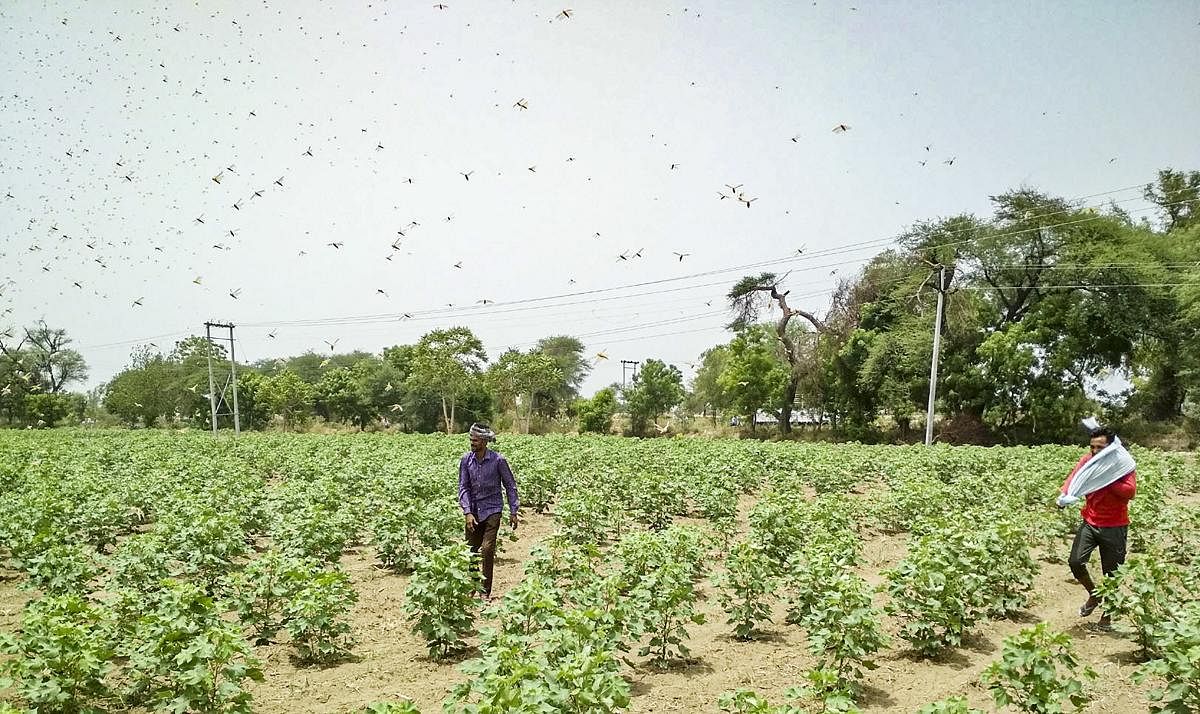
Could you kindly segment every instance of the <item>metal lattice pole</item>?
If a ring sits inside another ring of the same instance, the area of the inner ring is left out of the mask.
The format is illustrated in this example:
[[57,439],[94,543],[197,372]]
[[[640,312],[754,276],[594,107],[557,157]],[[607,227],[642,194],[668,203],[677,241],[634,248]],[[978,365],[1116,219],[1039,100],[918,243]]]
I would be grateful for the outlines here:
[[238,403],[238,387],[236,367],[236,358],[233,334],[233,325],[230,325],[230,361],[232,392],[232,404],[235,435],[240,435],[240,415]]
[[639,361],[629,360],[621,360],[622,368],[622,386],[626,386],[626,377],[627,369],[632,369],[633,375],[633,379],[637,379],[637,367],[640,363]]
[[[240,412],[238,402],[234,325],[226,323],[205,322],[208,343],[207,358],[209,374],[209,394],[213,433],[216,434],[218,427],[219,416],[228,415],[232,417],[235,435],[240,434]],[[215,345],[218,340],[229,343],[229,373],[220,389],[217,389],[212,362],[212,354],[215,350]],[[228,331],[228,337],[214,337],[212,333],[213,327]],[[231,392],[231,398],[227,395]]]
[[217,431],[217,397],[213,369],[212,358],[213,338],[211,332],[212,323],[205,323],[207,347],[206,350],[206,356],[208,375],[208,395],[210,403],[211,426],[214,436]]

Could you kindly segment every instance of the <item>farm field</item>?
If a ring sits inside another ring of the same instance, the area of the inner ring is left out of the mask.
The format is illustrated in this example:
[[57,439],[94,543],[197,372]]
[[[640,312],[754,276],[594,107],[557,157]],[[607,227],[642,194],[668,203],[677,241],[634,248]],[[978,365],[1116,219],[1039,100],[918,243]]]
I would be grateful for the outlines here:
[[1168,676],[1182,696],[1196,697],[1200,619],[1195,603],[1200,471],[1190,455],[1136,450],[1140,490],[1131,506],[1130,561],[1109,587],[1115,630],[1100,630],[1075,612],[1085,597],[1064,563],[1078,511],[1053,508],[1055,491],[1083,448],[884,447],[715,440],[504,436],[498,444],[518,478],[524,521],[515,534],[503,526],[493,602],[478,612],[462,547],[462,519],[453,495],[466,436],[249,434],[236,439],[174,432],[0,431],[0,663],[1,699],[19,711],[251,711],[258,712],[459,711],[825,711],[912,712],[955,695],[966,700],[934,711],[998,710],[985,679],[1019,693],[1021,677],[1000,666],[1008,638],[1046,622],[1040,645],[1062,632],[1078,661],[1073,674],[1059,656],[1054,680],[1080,682],[1085,712],[1148,712]]

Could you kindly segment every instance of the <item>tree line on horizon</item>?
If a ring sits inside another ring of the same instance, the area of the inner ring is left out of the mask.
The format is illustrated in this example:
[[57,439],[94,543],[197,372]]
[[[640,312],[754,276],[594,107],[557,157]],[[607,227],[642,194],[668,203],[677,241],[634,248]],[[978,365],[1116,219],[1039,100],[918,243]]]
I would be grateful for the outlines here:
[[[314,420],[423,432],[460,432],[474,420],[495,420],[512,431],[610,431],[619,412],[630,434],[645,436],[672,431],[659,422],[667,414],[677,426],[702,413],[714,422],[732,415],[773,414],[781,432],[790,432],[794,410],[819,415],[838,438],[911,440],[924,420],[938,294],[944,297],[937,405],[939,438],[957,443],[1044,443],[1070,438],[1081,415],[1093,413],[1135,428],[1200,428],[1200,172],[1164,169],[1143,195],[1159,209],[1158,220],[1135,219],[1115,202],[1092,207],[1023,187],[990,197],[993,216],[957,215],[917,223],[857,274],[841,279],[824,316],[809,311],[782,286],[787,276],[768,272],[741,277],[727,293],[730,339],[703,352],[688,386],[676,366],[648,358],[630,385],[611,385],[586,398],[579,391],[592,366],[582,342],[568,335],[546,336],[528,351],[508,350],[490,362],[481,342],[466,326],[432,330],[414,344],[390,346],[379,353],[304,354],[237,365],[241,427],[301,429]],[[45,427],[88,419],[144,427],[179,425],[210,428],[207,363],[210,353],[220,374],[229,371],[225,349],[194,335],[167,352],[139,346],[125,369],[88,395],[71,393],[68,386],[87,380],[87,367],[65,331],[41,323],[0,334],[0,424]]]

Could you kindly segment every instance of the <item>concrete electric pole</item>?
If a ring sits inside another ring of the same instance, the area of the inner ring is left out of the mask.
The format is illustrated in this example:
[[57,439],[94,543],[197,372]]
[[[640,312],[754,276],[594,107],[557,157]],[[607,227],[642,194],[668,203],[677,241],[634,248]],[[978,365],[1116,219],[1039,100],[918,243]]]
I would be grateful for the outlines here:
[[946,273],[946,266],[940,266],[938,276],[938,296],[933,343],[933,351],[931,365],[926,422],[925,445],[932,445],[934,411],[940,348],[941,333],[946,285],[945,277]]

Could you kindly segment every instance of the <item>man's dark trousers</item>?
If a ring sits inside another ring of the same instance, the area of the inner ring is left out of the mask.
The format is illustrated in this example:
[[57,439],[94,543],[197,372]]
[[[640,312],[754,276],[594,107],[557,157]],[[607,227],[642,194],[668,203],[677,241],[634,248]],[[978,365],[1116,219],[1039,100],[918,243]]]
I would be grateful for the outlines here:
[[501,514],[497,512],[475,526],[474,530],[467,526],[466,533],[466,539],[473,553],[482,553],[483,590],[486,594],[491,595],[496,542],[501,520]]
[[1073,574],[1077,580],[1088,588],[1089,592],[1093,591],[1094,585],[1087,569],[1087,563],[1094,549],[1099,549],[1102,571],[1105,576],[1110,576],[1125,562],[1128,526],[1108,527],[1098,527],[1085,522],[1079,526],[1070,554],[1069,565]]

